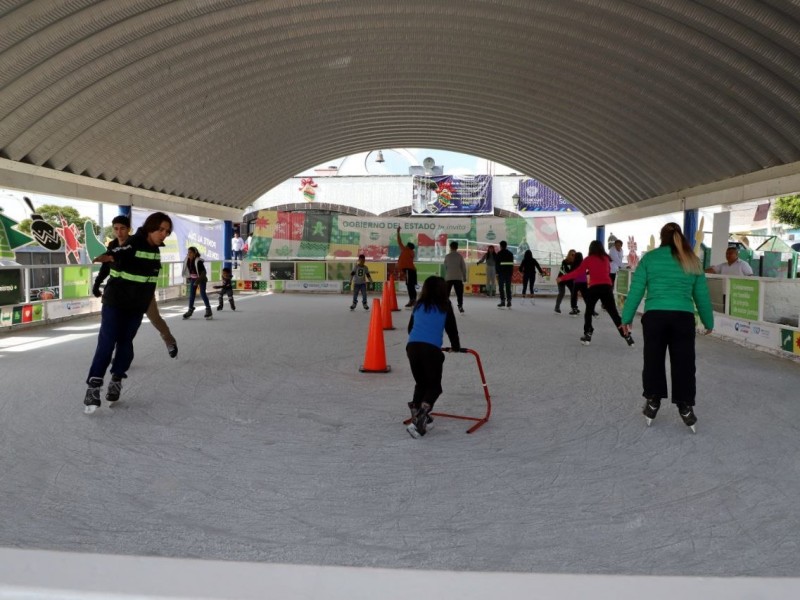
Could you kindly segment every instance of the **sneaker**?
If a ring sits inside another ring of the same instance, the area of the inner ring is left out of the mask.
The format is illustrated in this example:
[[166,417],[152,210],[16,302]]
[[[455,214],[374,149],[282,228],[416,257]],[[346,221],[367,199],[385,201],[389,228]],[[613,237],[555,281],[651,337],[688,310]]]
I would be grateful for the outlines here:
[[103,379],[98,377],[91,377],[89,380],[84,400],[85,407],[83,411],[87,414],[92,414],[101,404],[100,395]]
[[183,316],[183,319],[189,319],[192,315],[194,311],[194,308],[190,308]]
[[176,343],[171,343],[173,344],[168,344],[167,347],[168,353],[171,358],[176,358],[178,354],[178,347]]
[[357,303],[352,303],[349,310],[354,311],[357,305]]
[[661,403],[660,399],[656,398],[647,399],[642,412],[646,419],[647,425],[649,427],[656,416],[659,409]]
[[589,333],[584,333],[584,334],[580,339],[581,343],[586,346],[590,345],[591,344],[592,334],[594,332],[587,332]]
[[213,319],[213,313],[210,307],[207,307],[204,316],[204,318],[207,320]]
[[679,413],[681,418],[687,426],[691,429],[693,433],[696,433],[696,427],[697,419],[693,411],[693,407],[682,403],[677,405]]
[[464,313],[464,308],[462,306],[458,306],[458,309],[460,313]]
[[629,347],[633,347],[635,343],[633,339],[631,334],[626,335],[628,336],[624,336],[624,338]]
[[122,385],[122,379],[112,375],[112,377],[107,389],[106,400],[111,403],[118,401],[121,393]]

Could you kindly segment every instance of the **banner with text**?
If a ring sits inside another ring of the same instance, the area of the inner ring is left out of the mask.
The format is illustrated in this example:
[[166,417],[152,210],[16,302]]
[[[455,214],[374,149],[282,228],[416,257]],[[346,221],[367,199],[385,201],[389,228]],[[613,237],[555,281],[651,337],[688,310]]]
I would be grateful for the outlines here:
[[493,214],[492,193],[492,177],[488,175],[460,176],[450,175],[448,176],[414,176],[412,188],[412,215],[419,216],[455,216]]

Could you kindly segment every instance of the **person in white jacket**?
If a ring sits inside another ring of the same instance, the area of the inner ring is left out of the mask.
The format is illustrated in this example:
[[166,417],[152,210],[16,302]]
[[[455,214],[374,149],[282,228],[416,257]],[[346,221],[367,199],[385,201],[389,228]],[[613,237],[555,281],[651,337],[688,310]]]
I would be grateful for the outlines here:
[[459,312],[464,313],[463,300],[464,284],[467,280],[467,270],[464,258],[458,252],[458,242],[452,241],[449,246],[451,251],[446,255],[444,260],[445,270],[445,278],[447,286],[447,293],[449,298],[452,289],[455,288],[456,292],[457,304]]

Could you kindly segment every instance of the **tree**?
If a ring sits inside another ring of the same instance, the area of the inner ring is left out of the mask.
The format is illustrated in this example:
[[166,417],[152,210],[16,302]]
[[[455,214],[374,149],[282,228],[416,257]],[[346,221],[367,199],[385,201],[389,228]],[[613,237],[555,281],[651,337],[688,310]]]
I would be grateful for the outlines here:
[[776,199],[775,207],[773,211],[773,217],[780,222],[788,225],[793,228],[800,228],[800,194],[792,194],[794,195],[783,196]]
[[[59,215],[63,216],[66,220],[68,224],[75,224],[79,231],[79,240],[82,244],[85,243],[83,230],[84,224],[87,220],[91,222],[95,231],[99,231],[96,223],[92,218],[80,215],[77,209],[69,206],[62,206],[45,204],[36,209],[36,214],[40,215],[45,221],[55,227],[61,227],[62,225]],[[23,232],[30,234],[31,230],[32,219],[25,219],[19,223],[18,229]]]

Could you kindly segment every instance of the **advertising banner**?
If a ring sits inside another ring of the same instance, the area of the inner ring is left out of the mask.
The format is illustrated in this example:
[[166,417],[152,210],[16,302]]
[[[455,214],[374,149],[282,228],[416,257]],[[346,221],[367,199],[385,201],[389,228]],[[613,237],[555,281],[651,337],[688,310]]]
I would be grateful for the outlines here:
[[[215,220],[208,223],[204,223],[191,219],[175,215],[170,215],[173,225],[173,232],[165,241],[165,246],[160,249],[162,262],[179,262],[185,259],[188,248],[192,246],[196,247],[205,260],[225,260],[223,243],[224,237],[223,222]],[[144,220],[155,211],[140,209],[134,207],[132,213],[134,231],[143,224]]]
[[23,300],[22,269],[15,269],[5,270],[0,270],[0,305],[9,305],[16,304]]
[[92,283],[92,267],[88,265],[86,266],[68,266],[63,268],[61,298],[66,299],[71,299],[84,298],[89,295]]
[[492,193],[492,177],[488,175],[460,176],[450,175],[448,176],[413,176],[412,191],[412,215],[419,216],[455,216],[493,214]]
[[283,290],[288,291],[317,292],[340,293],[342,290],[342,282],[338,281],[285,281],[283,284]]
[[45,302],[45,317],[49,320],[96,312],[101,309],[101,300],[98,298],[91,297],[82,299],[70,300],[56,300]]
[[730,278],[729,282],[730,288],[729,314],[733,317],[750,320],[758,320],[759,316],[759,294],[760,282],[756,279],[742,279]]
[[297,280],[306,281],[323,281],[326,277],[326,269],[324,263],[316,262],[298,262],[296,268]]
[[518,210],[522,212],[578,212],[577,208],[568,202],[556,192],[535,179],[534,178],[520,180],[518,193],[519,197],[518,206]]

